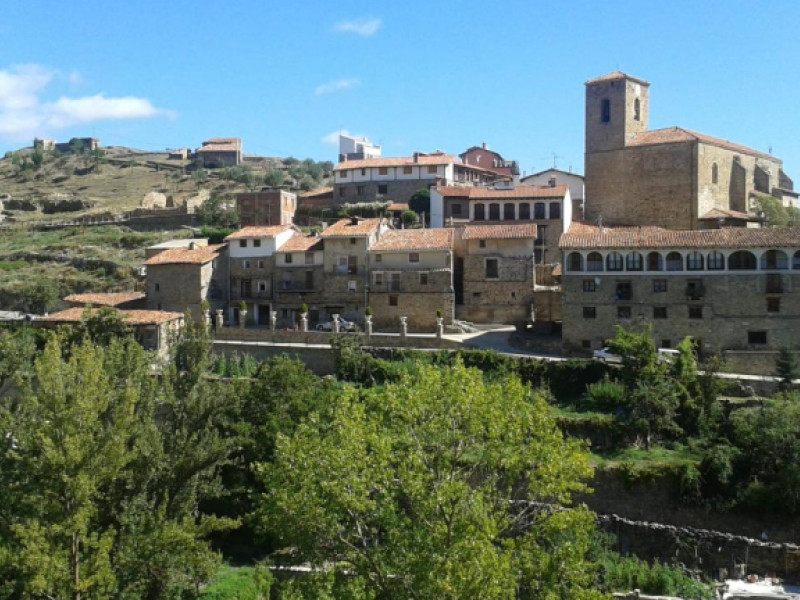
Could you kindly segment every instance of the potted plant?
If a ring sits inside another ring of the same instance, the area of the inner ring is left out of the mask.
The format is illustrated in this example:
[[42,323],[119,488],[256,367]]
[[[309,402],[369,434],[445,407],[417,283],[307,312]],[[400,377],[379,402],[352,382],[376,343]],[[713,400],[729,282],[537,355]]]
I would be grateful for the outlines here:
[[373,309],[370,307],[372,306],[367,306],[365,310],[365,316],[368,317],[372,317],[373,315]]
[[239,316],[240,326],[243,327],[245,326],[247,311],[247,303],[243,300],[239,304]]

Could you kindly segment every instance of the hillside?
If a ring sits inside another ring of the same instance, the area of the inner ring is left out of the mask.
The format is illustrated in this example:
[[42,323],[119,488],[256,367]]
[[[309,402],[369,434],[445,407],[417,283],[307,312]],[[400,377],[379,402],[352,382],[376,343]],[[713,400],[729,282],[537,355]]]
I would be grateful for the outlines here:
[[140,206],[145,194],[158,192],[170,197],[176,206],[203,190],[223,195],[260,188],[267,172],[278,171],[284,172],[284,187],[309,189],[324,184],[330,174],[330,163],[303,162],[293,159],[246,156],[244,166],[230,169],[198,169],[188,160],[170,160],[167,154],[120,147],[107,147],[96,153],[62,154],[46,152],[36,158],[31,148],[7,153],[0,161],[0,200],[3,204],[3,216],[6,221],[61,220],[74,218],[81,215],[125,212]]

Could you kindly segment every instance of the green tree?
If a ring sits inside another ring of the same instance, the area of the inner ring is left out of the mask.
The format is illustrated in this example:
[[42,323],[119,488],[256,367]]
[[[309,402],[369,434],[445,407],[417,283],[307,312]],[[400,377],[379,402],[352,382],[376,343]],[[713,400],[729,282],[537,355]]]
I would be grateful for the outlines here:
[[44,278],[33,281],[26,293],[28,310],[33,313],[40,314],[46,313],[51,311],[57,306],[59,299],[59,290],[56,282],[48,278]]
[[592,514],[584,508],[544,512],[536,502],[567,503],[591,471],[581,443],[564,439],[549,414],[544,397],[532,394],[515,378],[487,384],[479,371],[465,368],[459,363],[453,368],[421,367],[416,381],[407,376],[402,382],[361,392],[351,387],[338,396],[327,412],[312,414],[290,437],[278,436],[274,463],[263,465],[261,470],[268,493],[263,512],[265,526],[297,549],[297,559],[345,576],[335,577],[326,590],[330,597],[463,599],[468,598],[602,598],[601,593],[593,591],[594,571],[585,557],[593,524]]
[[44,153],[41,148],[36,148],[31,154],[31,160],[33,164],[35,169],[38,170],[41,166],[44,160]]
[[784,346],[780,348],[778,356],[776,360],[776,373],[781,379],[781,386],[785,389],[790,388],[793,380],[800,378],[800,368],[796,351],[792,348],[788,346]]
[[277,188],[283,185],[285,181],[285,174],[283,170],[277,169],[268,169],[265,174],[263,181],[264,185],[270,187]]
[[418,214],[425,213],[430,215],[430,190],[426,189],[421,189],[414,193],[409,200],[409,208]]
[[210,198],[203,203],[198,212],[198,217],[202,225],[224,229],[234,229],[239,227],[239,215],[237,210],[228,206],[223,197],[218,194],[212,194]]
[[419,222],[419,217],[417,213],[412,210],[407,210],[402,212],[401,217],[403,224],[407,227],[415,225]]

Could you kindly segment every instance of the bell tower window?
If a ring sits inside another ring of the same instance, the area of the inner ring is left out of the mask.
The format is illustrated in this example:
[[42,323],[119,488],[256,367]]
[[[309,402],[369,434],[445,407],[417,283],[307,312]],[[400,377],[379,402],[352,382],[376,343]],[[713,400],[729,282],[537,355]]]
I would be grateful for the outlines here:
[[715,163],[712,164],[711,174],[712,184],[718,184],[718,165]]
[[637,98],[634,101],[634,120],[639,121],[641,120],[641,109],[640,100],[641,99]]
[[610,122],[610,100],[607,98],[602,100],[601,105],[601,122],[606,123]]

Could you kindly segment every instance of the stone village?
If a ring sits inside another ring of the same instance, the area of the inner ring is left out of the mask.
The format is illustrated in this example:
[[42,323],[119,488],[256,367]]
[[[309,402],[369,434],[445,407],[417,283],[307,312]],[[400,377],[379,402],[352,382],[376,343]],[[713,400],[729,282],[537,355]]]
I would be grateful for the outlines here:
[[[602,347],[617,327],[650,324],[657,345],[671,348],[689,334],[700,353],[723,354],[736,372],[770,372],[777,349],[798,339],[800,324],[800,228],[766,228],[758,200],[765,195],[796,208],[798,197],[778,158],[743,146],[678,127],[649,130],[649,82],[617,71],[585,83],[585,176],[552,168],[520,179],[519,166],[483,144],[454,157],[439,151],[385,159],[379,146],[343,134],[332,187],[299,196],[279,189],[238,195],[237,203],[243,227],[215,245],[203,239],[179,240],[147,249],[145,294],[81,294],[65,299],[76,307],[40,319],[40,327],[80,319],[83,304],[118,306],[149,347],[162,349],[187,310],[196,319],[210,319],[218,330],[305,331],[320,327],[338,331],[340,318],[366,330],[435,333],[457,330],[458,322],[514,324],[529,331],[534,349],[538,337],[568,355],[585,355]],[[310,231],[292,224],[297,205],[392,201],[389,211],[408,209],[408,199],[422,188],[430,191],[430,207],[423,229],[404,229],[393,217],[338,219]],[[197,152],[234,165],[242,157],[239,138],[221,138],[207,141]]]

